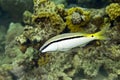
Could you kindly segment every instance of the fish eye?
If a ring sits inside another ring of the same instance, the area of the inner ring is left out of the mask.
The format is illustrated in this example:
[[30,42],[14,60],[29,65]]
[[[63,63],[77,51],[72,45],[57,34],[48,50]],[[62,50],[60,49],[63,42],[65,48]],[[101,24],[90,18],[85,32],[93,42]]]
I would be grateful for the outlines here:
[[91,37],[94,37],[92,34]]

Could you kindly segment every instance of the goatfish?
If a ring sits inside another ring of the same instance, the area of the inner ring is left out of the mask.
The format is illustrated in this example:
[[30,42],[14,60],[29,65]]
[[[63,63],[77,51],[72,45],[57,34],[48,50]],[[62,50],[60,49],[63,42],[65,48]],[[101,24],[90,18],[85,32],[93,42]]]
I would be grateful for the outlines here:
[[43,46],[38,50],[42,53],[54,51],[66,51],[79,46],[82,47],[89,43],[90,42],[94,40],[104,40],[109,39],[105,36],[104,35],[106,29],[105,29],[103,30],[102,30],[98,32],[92,34],[80,33],[79,32],[75,33],[66,33],[58,35],[54,37],[53,37],[44,43]]

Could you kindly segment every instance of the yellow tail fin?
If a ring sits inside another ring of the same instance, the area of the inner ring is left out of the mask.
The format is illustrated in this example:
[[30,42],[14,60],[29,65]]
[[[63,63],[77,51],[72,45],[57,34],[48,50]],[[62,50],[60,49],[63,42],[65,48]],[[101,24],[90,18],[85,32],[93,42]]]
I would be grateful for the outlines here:
[[107,24],[103,25],[103,29],[102,27],[101,31],[98,32],[93,34],[97,39],[102,40],[108,40],[109,39],[105,34],[105,32],[109,29],[110,25],[109,23],[105,23]]

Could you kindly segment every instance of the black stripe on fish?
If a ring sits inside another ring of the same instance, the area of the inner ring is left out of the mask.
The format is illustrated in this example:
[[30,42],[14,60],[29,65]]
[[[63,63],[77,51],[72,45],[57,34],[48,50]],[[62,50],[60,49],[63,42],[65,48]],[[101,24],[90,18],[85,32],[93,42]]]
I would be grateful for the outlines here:
[[51,44],[54,43],[61,41],[66,40],[77,38],[80,38],[84,36],[76,36],[74,37],[65,38],[54,41],[53,41],[49,43],[40,50],[42,51],[43,50]]

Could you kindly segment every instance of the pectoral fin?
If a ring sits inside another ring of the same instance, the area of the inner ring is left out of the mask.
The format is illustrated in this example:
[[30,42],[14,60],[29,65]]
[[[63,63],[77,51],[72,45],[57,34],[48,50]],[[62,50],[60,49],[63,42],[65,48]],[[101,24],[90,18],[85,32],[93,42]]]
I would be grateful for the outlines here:
[[85,44],[80,45],[80,47],[83,47],[87,45],[87,43]]

